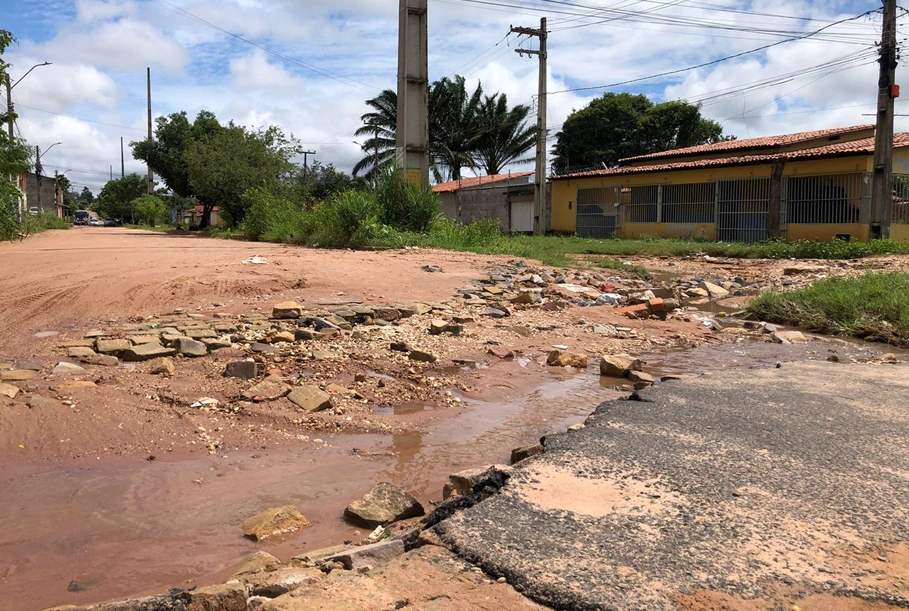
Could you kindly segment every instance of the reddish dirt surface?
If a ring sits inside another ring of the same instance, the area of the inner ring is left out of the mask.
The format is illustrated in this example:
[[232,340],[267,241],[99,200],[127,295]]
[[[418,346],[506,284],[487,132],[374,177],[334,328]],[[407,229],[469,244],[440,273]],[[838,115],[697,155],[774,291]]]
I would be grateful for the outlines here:
[[[274,303],[291,299],[311,308],[340,303],[451,302],[458,287],[466,287],[509,258],[423,250],[384,252],[327,251],[110,228],[74,228],[0,246],[0,360],[28,359],[42,368],[36,380],[17,383],[24,395],[55,398],[35,406],[0,398],[0,597],[7,611],[31,611],[57,604],[85,604],[213,582],[242,555],[264,548],[285,560],[298,552],[367,536],[339,519],[344,506],[384,478],[409,489],[426,505],[439,498],[448,473],[507,460],[511,449],[584,420],[595,405],[617,394],[597,376],[597,355],[619,351],[652,356],[659,374],[753,365],[734,343],[742,337],[707,331],[698,319],[630,320],[604,308],[570,308],[559,312],[519,311],[503,322],[479,318],[459,337],[427,336],[428,316],[403,322],[394,331],[441,356],[437,364],[416,365],[387,351],[387,340],[344,337],[336,343],[345,358],[317,363],[290,358],[271,364],[284,374],[319,375],[321,380],[355,388],[373,401],[342,403],[344,411],[318,414],[303,421],[288,400],[245,404],[238,413],[204,412],[187,407],[205,395],[230,405],[249,383],[219,377],[226,361],[237,355],[177,360],[177,374],[169,378],[150,374],[151,364],[112,368],[89,368],[88,376],[55,377],[48,372],[62,357],[59,342],[81,338],[88,329],[120,327],[179,309],[211,315],[268,314]],[[443,562],[435,557],[419,566],[452,586],[448,607],[431,602],[414,608],[536,609],[503,584],[487,586],[422,565]],[[240,538],[236,525],[265,507],[295,503],[314,525],[306,531],[262,545]],[[548,368],[544,359],[554,343],[591,356],[589,372]],[[386,572],[417,600],[438,585],[404,580],[401,565]],[[795,358],[823,358],[835,348],[816,342],[791,348]],[[621,339],[593,334],[594,323],[631,328]],[[503,361],[486,353],[490,340],[519,355],[515,361]],[[413,414],[394,409],[415,399],[432,409]],[[779,360],[770,344],[758,343],[759,362]],[[834,349],[863,360],[864,347],[838,346]],[[476,369],[453,366],[452,358],[478,361]],[[702,273],[703,262],[681,262],[695,266],[688,273]],[[266,265],[242,263],[254,256],[265,258]],[[441,266],[443,273],[426,273],[422,265]],[[682,363],[669,357],[695,349]],[[379,379],[388,381],[385,395],[377,388]],[[647,261],[660,269],[670,261]],[[355,384],[355,373],[370,374]],[[461,403],[444,396],[449,389]],[[701,345],[715,352],[696,353]]]

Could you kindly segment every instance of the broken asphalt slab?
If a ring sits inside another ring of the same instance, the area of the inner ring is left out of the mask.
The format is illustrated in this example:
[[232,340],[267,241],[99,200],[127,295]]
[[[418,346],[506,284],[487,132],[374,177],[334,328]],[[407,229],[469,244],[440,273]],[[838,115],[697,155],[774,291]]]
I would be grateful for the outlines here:
[[904,561],[909,555],[909,476],[909,402],[909,368],[803,362],[776,369],[731,372],[663,384],[639,394],[639,399],[602,403],[581,430],[545,437],[545,453],[517,467],[502,492],[436,526],[443,540],[464,557],[507,580],[532,599],[560,610],[678,610],[679,595],[708,591],[746,599],[767,599],[771,608],[790,608],[785,588],[859,598],[909,608]]

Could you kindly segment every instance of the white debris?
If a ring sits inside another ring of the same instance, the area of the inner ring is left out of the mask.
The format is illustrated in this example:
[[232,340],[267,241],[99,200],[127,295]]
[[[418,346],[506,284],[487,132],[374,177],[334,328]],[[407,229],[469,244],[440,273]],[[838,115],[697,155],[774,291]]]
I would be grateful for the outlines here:
[[243,264],[247,264],[264,265],[269,263],[264,257],[254,256],[250,258],[242,261]]

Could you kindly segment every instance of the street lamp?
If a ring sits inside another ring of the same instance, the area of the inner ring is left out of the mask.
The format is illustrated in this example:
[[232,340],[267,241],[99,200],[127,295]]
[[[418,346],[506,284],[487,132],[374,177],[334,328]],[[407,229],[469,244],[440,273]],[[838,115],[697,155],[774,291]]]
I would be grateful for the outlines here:
[[11,83],[9,73],[6,74],[6,87],[7,101],[8,123],[8,131],[10,138],[14,138],[14,130],[13,117],[14,107],[11,96],[12,89],[17,85],[33,70],[38,67],[53,65],[49,62],[45,62],[43,63],[34,65],[21,77],[14,83]]

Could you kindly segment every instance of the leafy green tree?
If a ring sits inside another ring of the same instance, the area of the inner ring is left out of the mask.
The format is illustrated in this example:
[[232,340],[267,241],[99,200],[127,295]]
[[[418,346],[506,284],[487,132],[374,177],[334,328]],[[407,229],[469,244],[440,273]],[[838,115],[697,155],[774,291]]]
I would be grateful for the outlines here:
[[82,191],[76,196],[76,203],[77,209],[81,210],[85,210],[91,207],[95,199],[93,194],[91,190],[87,187],[83,187]]
[[[19,201],[21,194],[14,180],[21,174],[31,170],[31,149],[22,139],[10,137],[5,129],[0,129],[0,240],[12,239],[19,235],[21,219],[19,212]],[[11,32],[0,29],[0,83],[4,83],[8,75],[9,65],[3,58],[6,49],[16,41]],[[0,116],[0,125],[5,126],[8,121],[15,119],[15,113],[7,113],[4,104]]]
[[536,144],[538,130],[536,125],[528,125],[527,121],[531,111],[530,106],[520,105],[509,108],[506,94],[503,93],[486,97],[477,112],[477,127],[480,133],[474,143],[475,157],[478,164],[488,175],[500,174],[507,165],[516,161],[527,161],[523,158]]
[[208,137],[221,132],[225,129],[218,121],[214,114],[208,111],[200,111],[192,124],[188,121],[186,112],[174,113],[165,117],[159,117],[156,121],[155,140],[144,140],[130,143],[134,158],[145,161],[172,192],[181,197],[186,198],[194,196],[188,167],[185,160],[185,154],[192,143],[199,139]]
[[168,210],[164,201],[160,198],[154,195],[150,195],[146,194],[132,201],[131,205],[134,218],[140,222],[154,227],[157,222],[161,222],[166,218]]
[[302,151],[297,139],[286,137],[278,127],[255,131],[230,123],[221,130],[192,141],[183,156],[190,180],[190,188],[203,207],[202,227],[207,226],[211,211],[218,205],[227,221],[235,226],[244,220],[246,209],[242,196],[248,189],[277,183],[290,174],[295,167],[291,160]]
[[682,101],[677,101],[655,104],[644,95],[606,93],[582,109],[571,113],[556,136],[553,164],[556,173],[564,174],[570,171],[602,166],[615,167],[620,159],[676,148],[716,142],[726,139],[719,123],[702,117],[698,106]]
[[346,191],[361,189],[366,186],[364,179],[352,177],[343,172],[336,169],[332,164],[324,165],[317,161],[307,169],[300,168],[296,172],[294,177],[303,201],[310,202],[316,202],[326,200],[333,194]]
[[147,189],[146,177],[133,173],[124,177],[108,181],[102,189],[93,206],[100,216],[107,218],[115,218],[124,221],[134,221],[135,219],[132,202],[146,193]]

